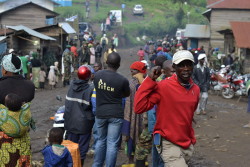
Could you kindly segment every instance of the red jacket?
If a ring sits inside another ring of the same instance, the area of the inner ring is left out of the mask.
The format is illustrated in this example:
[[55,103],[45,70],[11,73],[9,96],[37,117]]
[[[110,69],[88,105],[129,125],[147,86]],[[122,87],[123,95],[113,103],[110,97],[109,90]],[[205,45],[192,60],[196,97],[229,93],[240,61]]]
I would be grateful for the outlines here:
[[147,111],[152,108],[155,104],[157,105],[156,118],[156,123],[154,129],[154,134],[158,133],[165,139],[175,144],[180,146],[185,149],[189,148],[190,145],[197,143],[194,134],[194,130],[192,124],[193,117],[199,101],[199,97],[200,91],[198,86],[190,79],[191,88],[189,90],[180,85],[177,79],[176,73],[173,76],[158,83],[147,77],[143,82],[137,91],[135,95],[135,101],[134,103],[135,113],[139,114]]

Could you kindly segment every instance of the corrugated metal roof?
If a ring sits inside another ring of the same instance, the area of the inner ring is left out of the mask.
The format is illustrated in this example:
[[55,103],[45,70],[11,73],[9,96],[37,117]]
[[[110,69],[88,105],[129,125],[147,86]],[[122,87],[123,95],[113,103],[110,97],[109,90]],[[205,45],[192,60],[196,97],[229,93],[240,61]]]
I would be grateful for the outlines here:
[[0,36],[0,41],[1,41],[7,38],[6,36]]
[[71,25],[65,22],[60,22],[62,23],[58,23],[59,27],[60,27],[68,34],[74,34],[77,32],[70,26]]
[[203,15],[211,12],[213,10],[209,9],[207,10],[201,14],[203,14]]
[[250,22],[230,22],[232,29],[235,39],[236,42],[236,46],[240,48],[250,48],[250,32],[249,34],[250,26]]
[[187,24],[186,26],[186,30],[184,36],[184,37],[191,38],[210,38],[210,27],[207,25],[203,25],[191,24]]
[[24,31],[29,34],[33,36],[37,37],[41,39],[48,40],[57,40],[55,39],[40,33],[29,28],[22,25],[18,25],[20,26],[6,26],[7,28],[12,29],[16,31]]
[[59,15],[59,14],[55,12],[44,7],[32,2],[28,2],[23,4],[22,4],[18,6],[16,6],[12,8],[10,8],[6,10],[1,13],[0,14],[1,15],[7,13],[7,12],[15,10],[21,7],[23,7],[29,4],[32,4],[49,12],[54,15],[52,16],[55,17]]
[[208,0],[207,3],[207,8],[215,8],[232,9],[250,9],[250,0],[239,0],[241,1],[237,0]]

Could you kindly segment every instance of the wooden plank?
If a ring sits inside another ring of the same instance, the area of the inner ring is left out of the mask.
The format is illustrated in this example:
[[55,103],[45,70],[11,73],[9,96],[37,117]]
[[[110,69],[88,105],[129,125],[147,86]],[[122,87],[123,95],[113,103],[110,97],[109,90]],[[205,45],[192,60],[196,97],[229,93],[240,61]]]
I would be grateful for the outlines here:
[[250,21],[250,10],[220,10],[217,9],[212,11],[211,16],[210,26],[211,28],[211,46],[214,47],[218,47],[222,49],[223,52],[224,44],[224,35],[223,35],[217,32],[220,30],[227,29],[231,29],[230,21]]
[[54,15],[53,13],[46,10],[38,7],[35,5],[30,4],[25,6],[15,9],[17,10],[10,11],[6,13],[2,14],[0,23],[3,25],[23,25],[33,29],[35,28],[42,27],[46,26],[46,16],[51,15],[49,16]]

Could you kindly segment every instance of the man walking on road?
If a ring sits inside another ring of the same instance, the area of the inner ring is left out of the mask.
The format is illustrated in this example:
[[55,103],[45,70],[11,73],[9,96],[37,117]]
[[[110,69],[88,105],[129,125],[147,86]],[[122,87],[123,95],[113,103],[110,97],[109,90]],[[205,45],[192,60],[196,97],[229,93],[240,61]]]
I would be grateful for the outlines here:
[[156,113],[157,113],[156,123],[154,129],[154,143],[161,157],[164,162],[164,166],[179,167],[188,167],[187,162],[193,154],[194,149],[193,145],[197,142],[196,141],[192,124],[193,117],[199,101],[199,93],[200,95],[199,87],[193,82],[191,78],[194,65],[194,59],[192,54],[189,51],[183,50],[174,54],[172,62],[176,73],[169,78],[158,83],[155,81],[161,73],[159,66],[153,67],[150,73],[140,86],[135,95],[135,103],[134,101],[135,112],[139,114],[147,111],[157,105]]
[[102,52],[102,47],[99,42],[96,42],[95,54],[96,58],[96,62],[100,62],[99,63],[101,62]]
[[201,113],[205,115],[206,113],[206,106],[208,98],[208,91],[210,87],[210,71],[208,67],[207,67],[205,62],[206,54],[200,54],[198,57],[198,63],[195,67],[193,73],[193,79],[195,83],[199,86],[200,90],[200,99],[199,104],[197,108],[196,113],[198,115]]
[[108,48],[106,48],[108,45],[108,37],[107,39],[106,34],[103,34],[103,36],[100,40],[100,44],[102,45],[102,50],[104,51]]
[[63,52],[62,59],[62,73],[64,77],[63,78],[63,85],[65,86],[70,84],[71,74],[71,70],[72,60],[73,54],[70,50],[71,46],[69,45],[67,45],[65,51]]
[[107,70],[103,70],[96,72],[94,80],[94,84],[96,91],[96,123],[98,135],[98,140],[96,146],[94,159],[94,163],[92,167],[103,167],[105,161],[106,167],[115,167],[117,157],[118,145],[121,135],[121,130],[123,122],[124,114],[124,110],[122,104],[122,98],[130,96],[130,91],[129,84],[128,80],[124,77],[116,72],[120,65],[120,61],[121,59],[119,53],[113,52],[108,55],[107,62],[108,67]]

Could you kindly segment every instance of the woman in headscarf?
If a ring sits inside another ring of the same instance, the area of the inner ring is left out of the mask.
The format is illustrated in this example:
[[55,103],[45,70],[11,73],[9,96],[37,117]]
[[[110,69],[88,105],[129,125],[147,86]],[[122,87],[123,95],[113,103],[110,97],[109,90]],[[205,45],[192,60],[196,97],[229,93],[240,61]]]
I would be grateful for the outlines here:
[[123,135],[127,136],[126,137],[127,147],[127,154],[129,158],[131,164],[134,160],[134,154],[136,146],[137,141],[138,142],[140,134],[142,133],[143,127],[143,115],[137,114],[134,113],[133,103],[134,101],[134,97],[135,93],[140,85],[144,79],[144,77],[147,68],[144,62],[137,61],[132,64],[131,63],[130,69],[132,77],[129,84],[130,84],[130,96],[126,98],[126,100],[124,114]]
[[[16,167],[31,167],[31,158],[30,139],[28,129],[21,134],[17,133],[23,129],[21,125],[29,126],[31,121],[24,121],[24,116],[22,112],[24,112],[26,116],[31,114],[29,108],[29,102],[34,98],[35,88],[34,84],[30,81],[25,79],[22,75],[18,75],[22,68],[21,60],[17,56],[12,54],[8,54],[3,57],[1,65],[2,65],[2,72],[3,76],[0,80],[0,119],[2,131],[0,133],[0,166],[3,167],[7,166]],[[5,99],[7,94],[8,95],[12,93],[19,96],[21,101],[26,107],[14,113],[4,106],[6,104]],[[10,130],[14,132],[7,135],[4,131],[7,130],[3,127],[12,127]],[[15,121],[8,121],[8,116],[11,112],[13,120],[15,117]]]
[[40,60],[37,58],[38,54],[37,52],[33,52],[32,55],[31,63],[32,67],[32,80],[36,88],[39,88],[39,76],[41,64]]

